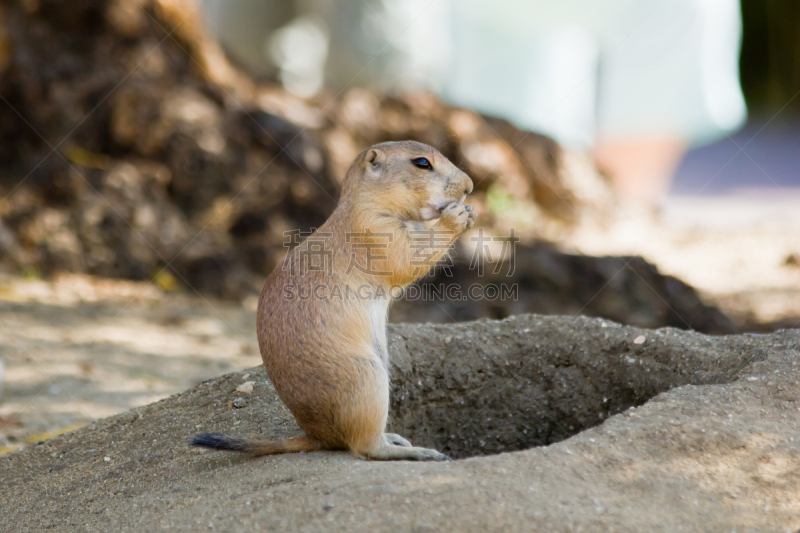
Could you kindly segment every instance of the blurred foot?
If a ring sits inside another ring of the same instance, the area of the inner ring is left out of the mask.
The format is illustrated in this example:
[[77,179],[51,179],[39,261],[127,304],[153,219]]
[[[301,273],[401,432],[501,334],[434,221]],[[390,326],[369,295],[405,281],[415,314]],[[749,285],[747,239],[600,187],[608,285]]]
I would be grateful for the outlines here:
[[0,416],[0,425],[4,426],[11,425],[21,425],[21,421],[17,418],[13,417],[8,417],[1,415]]
[[619,142],[599,141],[593,154],[598,168],[609,176],[615,190],[622,201],[657,208],[669,190],[673,176],[686,151],[686,142],[676,138],[659,138]]

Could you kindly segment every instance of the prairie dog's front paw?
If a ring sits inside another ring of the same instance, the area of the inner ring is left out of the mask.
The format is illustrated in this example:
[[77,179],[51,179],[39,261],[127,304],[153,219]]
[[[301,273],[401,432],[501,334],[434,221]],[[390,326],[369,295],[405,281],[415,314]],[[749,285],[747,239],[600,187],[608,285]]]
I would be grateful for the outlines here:
[[464,207],[466,208],[468,216],[468,220],[467,224],[466,229],[470,229],[472,228],[477,217],[477,213],[471,205],[465,205]]
[[452,230],[458,235],[467,229],[473,226],[475,218],[475,212],[472,206],[457,203],[453,202],[446,207],[443,211],[438,224],[447,229]]

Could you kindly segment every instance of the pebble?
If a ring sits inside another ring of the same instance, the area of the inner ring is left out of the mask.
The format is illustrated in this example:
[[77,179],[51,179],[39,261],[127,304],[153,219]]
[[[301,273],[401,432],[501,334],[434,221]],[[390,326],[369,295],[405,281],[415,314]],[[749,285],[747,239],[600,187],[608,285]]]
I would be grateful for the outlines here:
[[243,408],[247,406],[248,404],[247,400],[241,397],[234,399],[232,402],[233,407],[238,409],[239,408]]
[[107,456],[103,458],[104,462],[110,462],[111,460],[111,458]]
[[243,383],[236,387],[235,391],[237,392],[246,393],[251,393],[254,389],[255,382],[253,381],[247,381]]
[[633,342],[638,345],[641,344],[643,344],[646,340],[645,336],[641,335],[640,335],[636,337]]

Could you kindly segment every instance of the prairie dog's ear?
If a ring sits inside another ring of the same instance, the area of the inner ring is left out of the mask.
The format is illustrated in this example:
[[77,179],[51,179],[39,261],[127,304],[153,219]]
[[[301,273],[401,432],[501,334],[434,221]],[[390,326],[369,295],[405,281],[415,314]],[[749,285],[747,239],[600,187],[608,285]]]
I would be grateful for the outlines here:
[[370,166],[373,171],[380,170],[386,161],[386,154],[382,150],[375,148],[371,148],[368,152],[366,156],[366,160]]

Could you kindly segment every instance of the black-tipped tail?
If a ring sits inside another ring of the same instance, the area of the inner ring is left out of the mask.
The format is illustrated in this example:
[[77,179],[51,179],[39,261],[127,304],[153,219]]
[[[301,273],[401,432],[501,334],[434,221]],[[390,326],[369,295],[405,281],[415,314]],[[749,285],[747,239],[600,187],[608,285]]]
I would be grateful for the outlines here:
[[221,434],[213,433],[202,433],[193,437],[190,442],[190,446],[209,448],[218,450],[233,451],[245,453],[253,453],[249,445],[245,440],[226,436]]
[[232,451],[257,455],[266,455],[283,453],[306,452],[314,451],[323,449],[323,445],[315,439],[304,435],[299,437],[277,441],[270,441],[255,439],[245,439],[229,437],[221,434],[211,433],[203,433],[195,436],[190,442],[191,446],[203,447],[217,450]]

